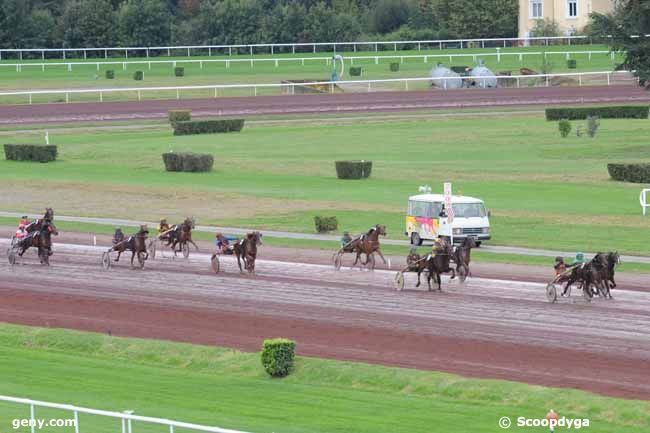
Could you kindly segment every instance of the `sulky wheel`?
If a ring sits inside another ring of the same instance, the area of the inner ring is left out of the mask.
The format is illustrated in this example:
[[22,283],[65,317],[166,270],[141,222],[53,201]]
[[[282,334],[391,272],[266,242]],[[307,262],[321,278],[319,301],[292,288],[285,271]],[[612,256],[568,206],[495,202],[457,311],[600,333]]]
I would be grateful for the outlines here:
[[212,268],[215,273],[219,273],[220,269],[220,263],[219,258],[217,254],[213,254],[211,258],[211,266]]
[[110,269],[111,265],[110,254],[109,252],[104,252],[102,255],[102,260],[101,262],[102,268],[107,270]]
[[186,259],[189,257],[190,249],[188,243],[183,243],[181,247],[183,257]]
[[336,271],[340,270],[342,263],[342,259],[343,253],[341,252],[339,252],[335,255],[334,260],[334,266]]
[[591,288],[587,285],[583,283],[583,287],[582,290],[583,296],[586,302],[591,302],[592,298],[592,296],[590,292]]
[[556,287],[554,283],[549,283],[546,287],[546,296],[549,302],[554,303],[556,302],[557,298],[557,291]]
[[13,266],[16,262],[16,253],[14,249],[10,249],[8,252],[8,260],[10,264],[11,265]]
[[394,288],[398,291],[399,291],[403,290],[404,286],[404,273],[400,271],[396,273],[394,280]]
[[140,268],[141,269],[143,269],[147,258],[147,253],[141,251],[137,253],[137,257]]

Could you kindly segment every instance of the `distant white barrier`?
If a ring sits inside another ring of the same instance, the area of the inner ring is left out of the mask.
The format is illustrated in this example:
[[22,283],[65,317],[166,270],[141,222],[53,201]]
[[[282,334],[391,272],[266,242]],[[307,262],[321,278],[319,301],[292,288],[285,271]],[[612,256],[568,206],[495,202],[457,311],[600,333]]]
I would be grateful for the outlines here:
[[[0,60],[11,54],[17,54],[21,61],[25,54],[40,55],[44,60],[46,53],[60,53],[64,60],[69,53],[82,53],[85,60],[90,52],[108,58],[109,53],[123,54],[127,59],[130,54],[139,53],[144,55],[148,58],[159,53],[171,57],[173,51],[181,51],[188,56],[195,54],[212,56],[214,52],[221,53],[231,56],[243,51],[253,55],[257,51],[269,52],[273,54],[278,49],[290,49],[295,55],[296,49],[309,50],[316,53],[318,49],[325,50],[330,49],[335,52],[347,49],[355,52],[359,49],[379,51],[379,48],[392,48],[395,52],[399,47],[408,46],[418,50],[425,49],[471,48],[502,47],[528,45],[536,43],[547,46],[553,43],[571,45],[575,43],[591,44],[594,38],[587,36],[559,36],[555,37],[499,38],[477,38],[434,40],[388,41],[371,41],[280,43],[252,44],[220,45],[166,46],[156,47],[102,47],[92,48],[88,47],[72,48],[26,48],[0,49]],[[611,40],[610,34],[596,37],[598,42]],[[637,34],[631,38],[640,38]]]
[[639,198],[642,209],[643,214],[645,217],[646,213],[646,208],[650,207],[650,203],[647,202],[647,193],[650,192],[650,189],[642,189]]
[[[330,93],[334,93],[335,85],[356,85],[368,92],[372,91],[373,85],[395,83],[401,83],[403,87],[391,89],[409,91],[409,83],[418,82],[434,82],[441,83],[439,87],[446,88],[447,82],[451,82],[460,78],[456,77],[425,77],[367,80],[297,82],[246,84],[232,84],[210,85],[149,87],[137,87],[84,89],[20,90],[22,91],[0,92],[0,97],[7,96],[28,96],[28,104],[32,104],[32,98],[36,95],[64,95],[66,104],[70,102],[70,95],[87,94],[99,94],[99,102],[103,102],[103,95],[113,93],[124,93],[128,92],[137,94],[137,99],[141,100],[144,92],[176,91],[176,99],[180,99],[181,91],[198,90],[213,90],[216,98],[219,90],[238,89],[250,89],[253,96],[257,96],[258,90],[272,88],[289,89],[289,93],[294,94],[296,87],[313,86],[322,86],[327,88]],[[504,80],[513,84],[513,87],[520,88],[522,80],[537,79],[541,78],[542,86],[549,86],[551,78],[576,78],[578,86],[583,86],[583,77],[603,77],[604,83],[611,85],[612,77],[618,74],[629,74],[629,71],[604,71],[599,72],[565,73],[505,76],[460,77],[480,82],[484,80],[495,79],[499,82]]]
[[[190,430],[217,433],[246,433],[246,432],[182,422],[165,419],[135,415],[131,411],[123,412],[116,412],[86,408],[65,404],[54,403],[0,395],[0,401],[9,402],[29,406],[29,419],[31,422],[31,433],[35,433],[36,408],[41,407],[61,410],[70,412],[73,417],[75,433],[81,432],[78,413],[82,413],[105,417],[120,419],[122,420],[122,433],[132,433],[132,421],[167,426],[169,433],[174,433],[174,428],[180,428]],[[50,411],[47,416],[52,416]]]
[[[147,65],[150,71],[153,65],[167,64],[174,68],[179,64],[198,64],[202,70],[205,64],[221,64],[228,68],[233,64],[250,64],[250,67],[254,67],[256,63],[274,63],[274,67],[279,67],[281,63],[299,63],[303,66],[308,62],[322,62],[326,65],[330,65],[332,57],[317,56],[307,57],[246,58],[215,59],[155,60],[108,61],[46,62],[12,63],[0,63],[0,68],[15,68],[17,72],[22,72],[22,68],[41,68],[44,73],[46,67],[55,67],[66,66],[68,71],[72,71],[73,66],[94,66],[98,72],[101,66],[121,66],[124,71],[131,65]],[[614,60],[616,53],[603,50],[565,51],[537,51],[515,52],[502,52],[498,49],[494,52],[455,54],[440,54],[353,56],[346,56],[343,61],[349,61],[352,66],[355,61],[369,61],[377,64],[384,60],[399,60],[401,64],[408,59],[422,59],[424,64],[431,60],[445,59],[451,62],[458,58],[471,58],[475,64],[480,58],[495,57],[499,63],[502,57],[518,57],[519,62],[523,62],[525,56],[540,56],[544,57],[562,55],[567,60],[580,55],[585,56],[589,62],[594,55],[604,55]]]

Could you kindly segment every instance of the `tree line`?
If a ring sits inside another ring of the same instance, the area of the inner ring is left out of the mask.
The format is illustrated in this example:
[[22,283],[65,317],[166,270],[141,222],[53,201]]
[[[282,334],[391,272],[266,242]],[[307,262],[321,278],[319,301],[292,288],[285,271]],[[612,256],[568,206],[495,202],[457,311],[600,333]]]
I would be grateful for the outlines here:
[[444,39],[459,38],[515,37],[517,32],[518,0],[46,0],[0,0],[0,48],[69,48],[125,46],[203,45],[384,40]]

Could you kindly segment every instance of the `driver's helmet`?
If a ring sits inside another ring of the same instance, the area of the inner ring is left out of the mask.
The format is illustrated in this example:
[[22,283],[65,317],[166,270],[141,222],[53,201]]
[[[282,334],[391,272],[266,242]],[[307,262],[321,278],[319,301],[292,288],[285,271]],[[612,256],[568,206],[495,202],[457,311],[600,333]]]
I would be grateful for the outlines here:
[[160,224],[167,224],[167,220],[165,219],[161,219],[160,222]]
[[217,239],[223,236],[221,232],[217,232],[215,235],[215,239],[216,237]]
[[584,259],[584,254],[581,252],[576,252],[576,253],[575,257],[576,261],[583,261]]

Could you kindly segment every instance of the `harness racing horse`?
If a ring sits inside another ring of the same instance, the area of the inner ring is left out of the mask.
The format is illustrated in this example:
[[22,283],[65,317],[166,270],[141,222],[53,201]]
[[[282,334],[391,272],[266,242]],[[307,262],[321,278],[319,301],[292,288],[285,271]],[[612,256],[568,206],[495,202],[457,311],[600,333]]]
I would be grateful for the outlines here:
[[54,213],[52,208],[46,208],[45,214],[44,214],[43,218],[38,219],[32,222],[25,227],[25,232],[29,233],[33,233],[41,230],[42,224],[46,221],[52,222],[54,217]]
[[257,254],[257,247],[262,245],[262,234],[257,231],[246,234],[245,238],[238,241],[233,245],[233,251],[237,259],[238,265],[241,273],[243,273],[241,262],[243,260],[245,269],[250,273],[254,273],[256,256]]
[[425,268],[428,270],[427,281],[429,290],[431,290],[431,280],[434,275],[438,286],[438,291],[441,291],[441,274],[451,272],[452,274],[451,279],[455,278],[456,273],[454,269],[450,267],[450,261],[453,254],[451,245],[447,241],[440,239],[437,246],[434,251],[425,258],[425,266],[418,269],[418,281],[415,287],[419,287],[421,283],[420,278],[422,272]]
[[602,273],[607,267],[606,257],[601,254],[597,254],[591,261],[572,268],[567,271],[566,270],[568,277],[561,279],[566,282],[566,284],[561,296],[566,296],[568,290],[571,285],[579,282],[583,291],[583,294],[587,300],[591,300],[594,293],[591,288],[593,284],[597,290],[602,290],[602,285],[603,281],[602,277]]
[[617,287],[614,279],[615,269],[616,265],[620,264],[620,257],[618,252],[610,252],[608,253],[598,253],[594,259],[598,261],[601,265],[596,277],[603,289],[599,288],[599,291],[607,298],[612,299],[611,289]]
[[[349,243],[346,247],[356,252],[356,257],[352,267],[359,263],[364,266],[371,262],[371,270],[374,270],[374,265],[375,265],[373,253],[377,252],[385,265],[387,262],[380,249],[379,236],[383,236],[387,235],[385,225],[378,224],[373,227],[365,234]],[[366,262],[361,263],[360,259],[362,253],[366,255]]]
[[148,229],[146,225],[141,225],[139,231],[134,235],[130,236],[125,240],[118,243],[106,252],[109,253],[114,251],[118,253],[115,262],[118,262],[122,253],[128,250],[132,252],[131,262],[131,268],[134,268],[133,262],[136,255],[137,255],[141,270],[144,266],[144,262],[148,259],[148,254],[146,246],[146,240],[149,233]]
[[29,247],[34,247],[38,249],[38,255],[41,264],[49,265],[49,256],[53,255],[52,250],[51,234],[58,235],[58,232],[51,220],[41,220],[38,231],[33,231],[27,236],[18,242],[17,246],[19,250],[18,255],[22,257],[22,256]]
[[469,275],[471,276],[469,265],[471,260],[471,249],[477,247],[475,239],[472,237],[468,237],[463,240],[462,244],[455,248],[452,254],[452,258],[456,264],[456,271],[462,276],[463,271],[465,276]]
[[[198,252],[198,247],[193,241],[191,237],[191,232],[195,225],[195,221],[193,217],[187,217],[182,224],[176,226],[174,231],[170,233],[170,237],[171,247],[174,252],[175,257],[177,252],[181,252],[183,248],[187,248],[188,243],[192,244]],[[178,250],[176,250],[176,245],[178,245]]]

